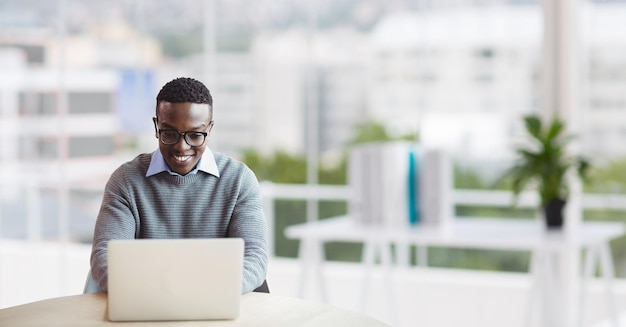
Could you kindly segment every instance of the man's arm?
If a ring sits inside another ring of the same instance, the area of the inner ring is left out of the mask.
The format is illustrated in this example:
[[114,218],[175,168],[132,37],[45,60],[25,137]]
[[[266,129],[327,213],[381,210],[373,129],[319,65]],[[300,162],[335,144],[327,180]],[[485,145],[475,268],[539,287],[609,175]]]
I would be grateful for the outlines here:
[[268,228],[263,209],[262,198],[259,184],[253,172],[246,166],[241,176],[242,180],[241,187],[239,191],[237,202],[229,226],[229,237],[239,237],[243,238],[245,243],[244,256],[244,265],[242,287],[242,293],[246,293],[252,291],[263,283],[266,277],[269,253],[268,246]]
[[105,187],[103,199],[95,226],[91,257],[90,259],[92,276],[97,285],[105,292],[108,288],[107,259],[107,245],[109,240],[114,239],[131,239],[135,237],[136,224],[129,203],[123,177],[122,168],[118,168],[111,176]]

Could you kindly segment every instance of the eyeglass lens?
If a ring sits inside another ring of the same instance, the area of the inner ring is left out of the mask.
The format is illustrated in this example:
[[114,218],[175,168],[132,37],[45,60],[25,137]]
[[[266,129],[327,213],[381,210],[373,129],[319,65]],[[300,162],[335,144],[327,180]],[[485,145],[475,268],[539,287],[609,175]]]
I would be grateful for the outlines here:
[[183,135],[186,143],[191,146],[200,146],[204,143],[206,136],[204,133],[198,132],[189,132],[181,133],[177,131],[171,130],[160,130],[160,138],[163,143],[167,145],[175,144],[179,142],[181,135]]

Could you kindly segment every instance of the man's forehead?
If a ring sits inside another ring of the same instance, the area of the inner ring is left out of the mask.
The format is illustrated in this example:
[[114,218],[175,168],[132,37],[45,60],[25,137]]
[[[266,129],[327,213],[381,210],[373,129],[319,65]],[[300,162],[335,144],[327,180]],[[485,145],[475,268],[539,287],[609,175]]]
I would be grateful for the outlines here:
[[171,108],[176,110],[187,109],[197,111],[206,111],[211,114],[211,105],[203,103],[196,103],[184,102],[174,103],[166,101],[162,101],[157,104],[157,111],[163,108]]
[[170,105],[190,104],[193,106],[202,106],[208,108],[212,105],[208,104],[209,103],[203,103],[185,102],[171,102],[166,100],[162,100],[157,103],[157,106]]

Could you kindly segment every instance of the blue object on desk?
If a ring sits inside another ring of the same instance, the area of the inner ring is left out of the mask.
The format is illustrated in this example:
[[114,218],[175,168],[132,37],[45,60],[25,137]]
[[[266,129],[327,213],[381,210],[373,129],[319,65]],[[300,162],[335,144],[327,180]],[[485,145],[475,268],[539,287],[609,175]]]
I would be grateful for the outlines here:
[[416,160],[416,152],[413,148],[409,150],[409,168],[407,181],[408,183],[408,190],[407,194],[408,198],[408,209],[409,225],[416,225],[419,221],[419,205],[417,196],[419,191],[419,183],[417,169],[418,171],[418,160]]

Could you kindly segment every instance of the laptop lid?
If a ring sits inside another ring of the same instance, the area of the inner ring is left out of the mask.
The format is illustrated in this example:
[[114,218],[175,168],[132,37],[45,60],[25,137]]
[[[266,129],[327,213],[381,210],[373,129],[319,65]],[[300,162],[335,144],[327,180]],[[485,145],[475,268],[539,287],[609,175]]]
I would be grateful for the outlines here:
[[244,241],[240,238],[217,238],[213,239],[154,239],[112,240],[108,242],[108,313],[110,321],[204,320],[215,319],[236,319],[239,314],[243,268],[243,257]]

